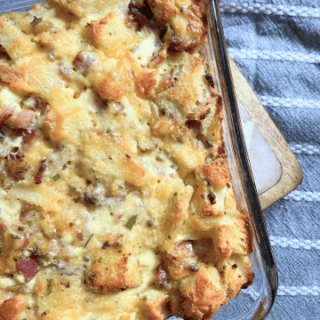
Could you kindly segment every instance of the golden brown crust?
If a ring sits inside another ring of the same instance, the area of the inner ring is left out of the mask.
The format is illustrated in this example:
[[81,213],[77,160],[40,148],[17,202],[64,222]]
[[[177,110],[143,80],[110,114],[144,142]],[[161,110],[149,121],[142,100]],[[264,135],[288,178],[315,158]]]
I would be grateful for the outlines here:
[[177,121],[174,119],[166,120],[162,120],[162,119],[158,121],[153,121],[152,126],[152,132],[154,136],[160,136],[169,135],[177,131]]
[[78,17],[80,17],[84,15],[85,14],[83,6],[85,3],[85,1],[67,0],[58,0],[59,3],[63,6],[69,10]]
[[219,309],[222,304],[226,304],[228,300],[225,290],[221,287],[219,288],[214,282],[211,276],[207,270],[200,269],[195,276],[191,276],[182,281],[180,288],[181,295],[179,299],[175,299],[172,305],[172,310],[176,313],[183,312],[187,318],[196,319],[210,319],[215,312]]
[[148,96],[157,83],[157,81],[156,77],[158,73],[157,71],[149,72],[147,72],[143,71],[138,74],[136,78],[136,87],[138,95],[144,98]]
[[92,266],[92,272],[89,277],[88,281],[92,287],[103,292],[116,291],[123,289],[133,288],[138,286],[137,279],[133,278],[131,274],[132,270],[129,270],[128,263],[128,257],[123,257],[114,264],[110,265],[109,261],[104,265],[97,263]]
[[0,79],[5,83],[12,83],[17,81],[22,78],[22,75],[14,69],[4,65],[0,65]]
[[206,180],[207,180],[211,183],[216,185],[222,188],[226,186],[227,183],[230,179],[230,172],[227,160],[225,159],[221,159],[213,162],[209,164],[205,164],[203,167],[203,171],[205,175]]
[[128,85],[132,78],[132,76],[127,64],[127,59],[125,58],[122,62],[122,66],[111,72],[102,80],[98,82],[97,89],[96,87],[97,92],[103,100],[109,100],[116,101],[120,99],[126,92]]
[[155,0],[151,0],[149,1],[148,1],[153,10],[155,17],[162,20],[166,20],[171,16],[175,15],[178,11],[174,4],[168,0],[163,1]]
[[230,257],[231,253],[235,253],[245,255],[249,255],[253,250],[252,232],[247,217],[246,217],[235,220],[231,226],[227,225],[222,225],[218,227],[218,240],[217,249],[218,255],[222,258],[226,258]]
[[201,212],[201,216],[204,217],[223,217],[224,213],[224,212],[220,210],[216,210],[213,206],[207,203],[206,202]]
[[18,296],[17,296],[10,299],[6,300],[1,304],[0,309],[0,319],[3,320],[16,320],[23,307],[24,304],[22,302],[20,297]]
[[243,256],[235,254],[233,254],[230,258],[224,259],[218,263],[217,268],[222,277],[223,282],[228,289],[228,296],[235,299],[238,295],[242,287],[249,286],[252,282],[254,278],[254,274],[252,273],[250,260],[247,256]]
[[157,92],[161,92],[162,90],[166,89],[172,85],[173,84],[172,81],[173,80],[170,74],[164,74],[161,78],[161,80],[160,80],[158,85],[156,89]]
[[200,8],[200,4],[195,4],[191,1],[182,1],[182,2],[166,0],[147,0],[148,4],[149,4],[154,15],[155,19],[170,26],[169,50],[172,51],[189,51],[191,52],[200,44],[204,37],[205,31],[205,24],[203,20],[203,14]]
[[125,92],[126,88],[125,87],[120,81],[116,81],[112,75],[109,75],[108,77],[104,79],[101,83],[99,83],[97,87],[97,91],[101,98],[105,100],[116,100],[123,96]]
[[108,22],[108,17],[105,17],[97,21],[92,21],[90,25],[92,30],[94,40],[97,41],[97,39],[99,39],[102,33],[103,28]]
[[145,314],[147,319],[154,320],[162,320],[166,319],[168,312],[168,308],[167,301],[159,300],[157,301],[152,301],[148,303],[147,302],[146,310],[144,310]]

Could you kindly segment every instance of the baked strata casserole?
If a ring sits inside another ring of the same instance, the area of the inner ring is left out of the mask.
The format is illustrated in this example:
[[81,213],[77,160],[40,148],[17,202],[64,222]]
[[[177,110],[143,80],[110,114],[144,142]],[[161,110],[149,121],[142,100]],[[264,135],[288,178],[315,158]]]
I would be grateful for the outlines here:
[[215,83],[208,66],[201,57],[206,43],[206,19],[203,2],[194,0],[51,0],[42,5],[36,4],[30,12],[6,13],[0,17],[0,222],[0,320],[44,319],[162,320],[174,315],[187,319],[207,319],[254,280],[248,255],[253,251],[253,240],[248,217],[237,206],[223,140],[223,112],[222,99],[214,89]]

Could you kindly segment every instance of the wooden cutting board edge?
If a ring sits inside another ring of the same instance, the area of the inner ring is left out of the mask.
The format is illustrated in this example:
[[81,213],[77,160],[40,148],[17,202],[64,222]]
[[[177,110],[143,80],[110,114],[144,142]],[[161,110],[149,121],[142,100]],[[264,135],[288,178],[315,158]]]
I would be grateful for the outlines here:
[[237,97],[242,103],[245,108],[270,146],[282,167],[282,174],[277,184],[272,187],[263,193],[259,195],[262,209],[263,210],[270,206],[285,196],[297,187],[303,179],[303,173],[300,165],[294,154],[279,130],[259,100],[253,90],[232,58],[229,55],[229,60]]

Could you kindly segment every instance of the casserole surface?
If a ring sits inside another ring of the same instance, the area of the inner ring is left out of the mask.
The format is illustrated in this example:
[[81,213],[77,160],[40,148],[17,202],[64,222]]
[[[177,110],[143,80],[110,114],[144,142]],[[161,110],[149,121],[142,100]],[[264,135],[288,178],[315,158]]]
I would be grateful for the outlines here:
[[1,318],[8,319],[162,319],[173,313],[189,319],[208,319],[230,298],[236,297],[242,287],[253,281],[249,256],[253,249],[252,235],[247,216],[237,208],[222,136],[222,100],[214,88],[214,80],[207,65],[201,58],[201,48],[206,40],[206,18],[198,3],[187,1],[68,1],[61,0],[34,6],[31,12],[4,14],[0,19],[1,62],[0,67],[1,89],[0,93],[1,153],[1,212],[0,229],[1,251],[0,260]]

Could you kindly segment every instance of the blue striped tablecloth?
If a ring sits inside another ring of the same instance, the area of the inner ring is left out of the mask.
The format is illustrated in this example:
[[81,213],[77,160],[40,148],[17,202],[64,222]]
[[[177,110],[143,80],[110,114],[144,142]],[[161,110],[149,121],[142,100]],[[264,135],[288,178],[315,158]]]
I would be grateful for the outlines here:
[[229,52],[236,62],[296,155],[304,172],[304,179],[297,189],[265,211],[264,214],[278,269],[279,279],[279,290],[275,305],[266,320],[316,320],[320,318],[320,161],[320,0],[265,0],[245,2],[240,0],[229,2],[225,0],[220,2],[225,35]]

